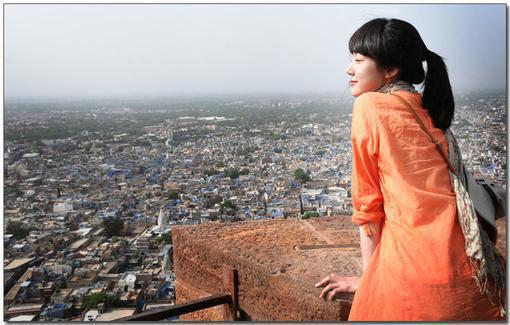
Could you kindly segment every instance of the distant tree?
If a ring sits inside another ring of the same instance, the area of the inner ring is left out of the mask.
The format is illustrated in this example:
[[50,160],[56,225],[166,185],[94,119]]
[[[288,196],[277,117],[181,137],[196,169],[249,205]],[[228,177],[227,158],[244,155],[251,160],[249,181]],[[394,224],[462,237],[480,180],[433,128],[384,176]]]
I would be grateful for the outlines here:
[[6,229],[7,233],[14,235],[14,237],[18,240],[26,238],[29,233],[29,228],[25,225],[23,223],[14,221],[10,221],[8,224]]
[[155,239],[157,245],[160,245],[162,242],[165,246],[166,245],[172,244],[172,236],[171,232],[166,232],[168,233],[164,233],[157,237],[156,240]]
[[245,168],[244,168],[240,171],[240,175],[248,175],[249,173],[249,169]]
[[206,208],[210,208],[214,206],[214,205],[223,201],[222,197],[217,195],[214,195],[214,196],[207,198],[206,203],[205,201],[205,206]]
[[104,302],[105,300],[106,295],[103,291],[102,293],[95,293],[88,295],[84,296],[82,300],[81,308],[84,309],[96,308],[98,304]]
[[105,299],[105,304],[107,308],[110,307],[121,307],[122,305],[122,304],[119,297],[115,295],[106,294]]
[[119,217],[108,217],[103,220],[103,226],[105,229],[106,234],[109,238],[120,235],[121,232],[124,226],[124,221]]
[[179,192],[175,191],[171,191],[168,196],[168,199],[173,200],[179,199]]
[[299,168],[294,171],[294,178],[299,181],[303,183],[305,183],[310,180],[310,178],[308,174],[303,169]]
[[314,217],[319,217],[319,213],[314,211],[307,211],[302,217],[302,219],[308,219]]
[[316,154],[322,157],[326,152],[326,150],[322,149],[321,149],[317,151]]
[[210,176],[218,174],[218,173],[219,172],[214,169],[207,169],[209,170],[205,170],[204,173],[206,176]]
[[228,200],[225,200],[224,205],[225,207],[230,209],[237,210],[237,205],[235,205],[232,201]]
[[219,161],[220,162],[216,162],[215,166],[218,168],[222,168],[226,166],[225,165],[223,162]]
[[499,153],[499,152],[503,152],[504,151],[502,146],[497,145],[495,144],[491,144],[490,148],[491,150]]
[[281,139],[282,137],[282,135],[278,134],[272,134],[270,137],[272,141],[276,141]]
[[97,308],[97,305],[104,302],[106,307],[115,307],[120,306],[120,298],[114,295],[110,295],[103,292],[99,293],[94,293],[83,297],[82,302],[81,308],[84,309]]
[[226,177],[230,177],[231,179],[235,179],[239,177],[240,173],[238,169],[236,168],[230,168],[225,171],[225,175]]
[[90,142],[86,144],[83,147],[84,151],[86,152],[90,152],[91,149],[93,145],[94,144]]
[[121,239],[120,241],[120,245],[123,247],[127,247],[129,244],[129,242],[125,239]]
[[225,200],[224,202],[220,204],[220,213],[223,214],[231,215],[235,215],[235,213],[238,209],[237,205],[235,205],[232,201],[228,200]]

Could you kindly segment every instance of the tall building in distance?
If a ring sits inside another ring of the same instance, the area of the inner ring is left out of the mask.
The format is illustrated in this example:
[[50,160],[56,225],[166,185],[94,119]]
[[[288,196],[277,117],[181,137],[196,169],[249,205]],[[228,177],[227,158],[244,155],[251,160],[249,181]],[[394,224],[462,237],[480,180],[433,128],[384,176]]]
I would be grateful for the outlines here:
[[160,233],[164,233],[167,231],[169,219],[168,218],[168,214],[163,210],[165,209],[161,208],[159,214],[157,223],[158,229],[158,230]]

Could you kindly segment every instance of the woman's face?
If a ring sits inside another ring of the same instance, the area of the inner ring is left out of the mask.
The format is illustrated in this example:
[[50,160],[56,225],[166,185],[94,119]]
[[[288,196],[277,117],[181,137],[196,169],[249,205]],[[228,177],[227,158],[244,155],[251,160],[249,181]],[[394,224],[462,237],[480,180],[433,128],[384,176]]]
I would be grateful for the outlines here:
[[374,91],[380,88],[390,82],[387,79],[387,74],[378,68],[375,61],[371,58],[358,53],[353,53],[351,62],[346,71],[346,72],[351,78],[349,83],[352,95],[356,97],[366,92]]

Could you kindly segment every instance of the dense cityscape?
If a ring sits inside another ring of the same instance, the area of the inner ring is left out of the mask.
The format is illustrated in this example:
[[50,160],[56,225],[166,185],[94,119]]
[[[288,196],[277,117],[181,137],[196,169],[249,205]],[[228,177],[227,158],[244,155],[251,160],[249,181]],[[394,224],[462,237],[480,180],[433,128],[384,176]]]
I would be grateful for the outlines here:
[[[351,171],[350,123],[353,99],[336,97],[275,96],[269,97],[230,98],[226,97],[134,100],[46,101],[6,101],[4,119],[4,317],[8,320],[39,321],[109,321],[161,306],[175,302],[171,227],[178,225],[284,218],[315,218],[323,216],[349,215],[352,211],[350,187]],[[507,118],[505,93],[499,94],[465,94],[456,96],[456,111],[452,129],[458,140],[465,163],[476,176],[483,177],[501,186],[506,187]]]

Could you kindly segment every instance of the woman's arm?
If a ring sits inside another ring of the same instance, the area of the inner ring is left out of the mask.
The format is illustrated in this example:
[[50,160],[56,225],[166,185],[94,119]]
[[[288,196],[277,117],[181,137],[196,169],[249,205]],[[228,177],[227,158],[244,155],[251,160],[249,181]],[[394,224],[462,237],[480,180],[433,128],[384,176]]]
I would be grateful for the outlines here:
[[[314,285],[317,287],[324,287],[319,296],[321,298],[326,298],[326,294],[329,300],[333,300],[336,296],[343,292],[355,293],[360,277],[347,277],[335,274],[332,273]],[[374,251],[380,240],[382,230],[383,222],[368,222],[360,227],[360,244],[362,256],[363,268],[363,274],[367,269]]]
[[363,94],[356,99],[352,115],[352,141],[353,159],[351,185],[351,191],[353,211],[352,220],[354,223],[361,226],[360,233],[360,243],[362,254],[363,270],[366,270],[372,255],[379,242],[382,226],[385,218],[384,203],[384,199],[381,188],[381,184],[379,162],[380,157],[379,153],[380,145],[379,137],[380,133],[380,121],[379,123],[376,104],[372,100],[370,96]]
[[[353,210],[352,221],[363,228],[360,232],[360,246],[362,254],[363,273],[367,270],[374,251],[379,243],[385,219],[384,200],[380,187],[379,170],[378,164],[379,158],[379,122],[377,118],[376,106],[368,94],[363,94],[356,99],[352,116],[352,138],[353,160],[351,190]],[[324,287],[319,296],[332,299],[341,292],[355,292],[360,278],[356,277],[347,277],[335,274],[331,274],[317,283],[315,287]]]
[[367,269],[373,253],[375,249],[379,243],[382,229],[383,222],[379,222],[377,223],[373,222],[369,222],[360,227],[360,245],[362,257],[363,267],[363,274]]

